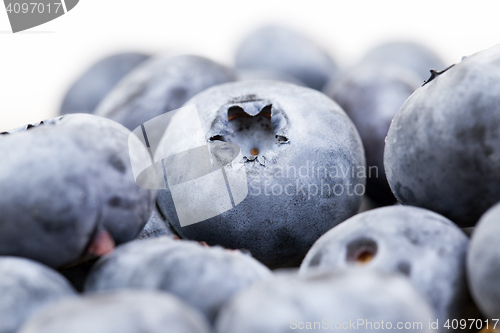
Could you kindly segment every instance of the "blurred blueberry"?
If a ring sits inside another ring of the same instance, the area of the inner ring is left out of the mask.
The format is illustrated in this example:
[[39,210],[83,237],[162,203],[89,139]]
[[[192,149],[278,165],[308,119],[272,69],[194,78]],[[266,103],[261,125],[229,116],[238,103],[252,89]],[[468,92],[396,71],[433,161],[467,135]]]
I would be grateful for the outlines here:
[[391,273],[400,273],[408,277],[416,288],[431,304],[442,328],[447,319],[463,319],[474,318],[477,312],[470,298],[466,283],[465,268],[465,259],[469,241],[466,235],[449,220],[435,213],[417,207],[393,206],[372,210],[355,216],[332,229],[320,238],[309,251],[301,266],[301,274],[316,268],[341,268],[357,266],[367,270],[375,270]]
[[58,267],[69,263],[79,257],[90,242],[98,226],[100,194],[98,188],[92,186],[87,157],[75,141],[64,138],[56,127],[47,125],[33,128],[28,131],[0,136],[0,153],[6,163],[0,163],[0,212],[0,254],[28,257],[54,267]]
[[[161,56],[152,58],[133,71],[121,82],[110,93],[98,107],[95,113],[100,116],[106,117],[118,122],[130,130],[133,130],[145,122],[165,113],[179,108],[190,98],[196,94],[212,86],[236,80],[236,75],[233,70],[203,57],[187,55],[173,57]],[[164,127],[156,132],[150,131],[148,135],[150,141],[158,141],[163,133]]]
[[305,36],[293,30],[282,26],[271,25],[264,26],[254,31],[241,41],[235,57],[235,66],[239,69],[248,69],[273,70],[285,73],[297,78],[309,87],[319,90],[321,90],[325,84],[337,71],[337,66],[334,61],[326,52]]
[[[355,269],[309,273],[305,276],[298,277],[283,275],[257,283],[237,296],[223,308],[216,322],[216,333],[281,333],[293,331],[306,332],[319,332],[333,330],[345,332],[390,332],[394,331],[415,332],[434,332],[429,327],[429,321],[435,319],[431,308],[406,279],[396,275],[389,275],[378,272],[365,272]],[[412,323],[411,328],[398,329],[398,323]]]
[[[201,241],[234,249],[248,249],[255,258],[272,268],[298,265],[314,241],[331,228],[354,214],[358,211],[364,190],[365,174],[365,162],[362,144],[355,127],[341,108],[327,96],[315,90],[286,83],[267,81],[246,81],[226,84],[211,88],[185,103],[196,106],[203,131],[200,137],[193,135],[193,120],[190,114],[180,113],[174,115],[157,152],[157,157],[169,156],[193,146],[216,145],[225,142],[238,145],[242,154],[224,168],[227,178],[233,181],[243,173],[248,178],[230,183],[232,199],[240,204],[230,205],[231,209],[195,224],[182,226],[178,215],[180,206],[185,211],[197,213],[209,199],[222,198],[213,204],[218,206],[229,193],[225,185],[220,189],[213,180],[205,180],[206,186],[194,189],[189,182],[175,192],[176,208],[171,189],[159,190],[157,203],[160,210],[180,237]],[[180,169],[185,179],[196,165],[165,163],[167,169]]]
[[219,247],[207,247],[191,241],[177,241],[164,237],[150,240],[136,240],[118,248],[112,253],[100,259],[94,267],[85,285],[85,292],[91,292],[118,289],[155,289],[170,292],[202,312],[211,320],[214,319],[221,306],[238,292],[246,288],[255,282],[271,275],[270,271],[264,266],[249,256],[237,251],[225,250]]
[[[0,254],[28,257],[54,267],[70,264],[86,252],[97,256],[113,249],[114,245],[134,239],[143,228],[151,214],[154,201],[154,192],[137,187],[132,173],[130,160],[138,157],[129,155],[128,139],[130,132],[119,124],[107,119],[87,114],[72,114],[44,124],[0,136],[0,153],[8,163],[0,163],[0,212]],[[134,151],[146,148],[141,146]]]
[[61,114],[76,113],[93,113],[97,106],[110,91],[115,87],[118,82],[137,66],[149,58],[149,56],[145,54],[134,52],[125,52],[111,55],[102,59],[95,63],[82,74],[78,78],[71,86],[64,97],[59,113]]
[[62,301],[49,307],[27,322],[18,333],[161,333],[165,332],[186,333],[210,333],[209,325],[202,315],[176,298],[165,293],[159,293],[132,291],[125,291],[86,296],[75,299]]
[[0,256],[0,332],[5,333],[15,333],[24,322],[43,308],[64,298],[76,296],[76,292],[65,278],[52,269],[31,260],[20,258]]
[[377,66],[384,65],[396,65],[407,68],[413,71],[417,74],[421,81],[425,80],[429,77],[431,69],[437,70],[441,70],[445,68],[445,65],[442,59],[432,50],[425,46],[415,42],[405,41],[394,41],[377,46],[367,52],[361,62],[364,63],[370,63]]
[[399,202],[406,205],[418,206],[432,210],[449,218],[461,227],[472,227],[486,210],[500,200],[500,135],[497,127],[500,122],[500,71],[498,65],[500,58],[500,45],[468,57],[441,74],[436,73],[434,79],[415,91],[405,103],[394,118],[387,136],[384,160],[386,173],[389,184]]
[[467,258],[467,264],[468,280],[472,295],[476,303],[481,311],[486,317],[495,319],[500,318],[500,286],[498,282],[500,274],[500,240],[498,237],[500,230],[500,203],[490,209],[482,216],[472,234],[469,252]]
[[93,164],[92,174],[101,191],[102,209],[100,219],[104,227],[111,235],[116,243],[120,244],[134,239],[141,231],[151,215],[154,205],[154,192],[139,187],[135,182],[131,167],[131,161],[144,156],[139,154],[130,156],[130,152],[136,153],[136,149],[145,151],[144,145],[133,150],[129,145],[134,144],[129,139],[130,131],[119,124],[108,119],[91,115],[68,115],[60,123],[69,133],[73,133],[73,140],[89,155],[87,164]]
[[373,201],[381,205],[390,205],[396,201],[386,180],[383,161],[385,138],[389,129],[392,119],[408,97],[419,87],[419,81],[415,73],[402,67],[387,65],[360,65],[343,74],[333,85],[326,88],[325,93],[337,102],[344,110],[354,123],[361,136],[364,146],[369,174],[367,180],[367,193]]

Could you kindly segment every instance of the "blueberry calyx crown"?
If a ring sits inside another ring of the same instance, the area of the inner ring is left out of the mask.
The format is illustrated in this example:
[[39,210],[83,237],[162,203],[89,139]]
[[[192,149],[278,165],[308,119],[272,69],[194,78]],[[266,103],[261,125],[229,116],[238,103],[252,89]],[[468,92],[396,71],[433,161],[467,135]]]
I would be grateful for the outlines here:
[[32,128],[38,127],[46,124],[50,125],[54,124],[58,121],[62,120],[63,116],[52,119],[45,120],[32,124],[28,124],[12,130],[1,132],[0,131],[0,135],[9,135],[13,133],[26,131]]
[[436,70],[432,69],[430,71],[431,75],[429,79],[423,82],[422,86],[424,86],[428,83],[435,79],[438,76],[442,74],[447,71],[455,65],[456,64],[452,64],[452,65],[441,71],[437,72]]

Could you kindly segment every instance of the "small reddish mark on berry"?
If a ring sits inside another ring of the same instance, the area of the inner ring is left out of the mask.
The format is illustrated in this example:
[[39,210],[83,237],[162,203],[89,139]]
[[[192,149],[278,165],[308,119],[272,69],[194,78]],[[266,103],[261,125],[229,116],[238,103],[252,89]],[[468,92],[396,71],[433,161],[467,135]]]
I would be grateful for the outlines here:
[[88,254],[96,256],[102,256],[111,252],[112,252],[115,247],[115,242],[109,232],[105,230],[101,230],[96,234],[92,240],[90,245],[87,251]]

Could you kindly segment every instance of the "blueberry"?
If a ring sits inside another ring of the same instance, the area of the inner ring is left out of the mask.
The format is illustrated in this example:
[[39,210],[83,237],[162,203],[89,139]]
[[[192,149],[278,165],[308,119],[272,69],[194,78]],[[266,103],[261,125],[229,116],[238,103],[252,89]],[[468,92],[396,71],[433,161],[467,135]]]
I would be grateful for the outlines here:
[[154,201],[154,192],[140,188],[135,183],[131,168],[130,158],[138,158],[129,154],[128,141],[129,131],[122,126],[108,119],[86,114],[73,114],[56,121],[9,134],[0,136],[0,153],[8,163],[0,163],[0,185],[2,192],[0,199],[0,254],[28,257],[54,267],[60,267],[76,260],[85,251],[99,255],[112,249],[114,245],[134,239],[140,232],[150,216]]
[[0,163],[0,185],[2,193],[0,200],[0,254],[22,256],[34,259],[54,267],[64,265],[78,258],[90,241],[93,234],[97,227],[99,214],[98,191],[91,183],[88,173],[88,161],[85,155],[81,153],[81,148],[72,140],[68,140],[52,128],[40,127],[28,131],[0,137],[0,151],[3,159],[9,163]]
[[[79,133],[73,138],[88,153],[90,162],[95,163],[92,174],[95,180],[94,184],[99,185],[101,191],[102,209],[100,217],[104,227],[113,237],[114,241],[119,244],[132,240],[140,233],[151,214],[154,204],[154,192],[141,188],[136,185],[131,168],[131,161],[139,157],[130,154],[129,139],[130,132],[120,124],[110,120],[90,115],[81,115],[79,116],[68,116],[60,123],[65,125],[67,130]],[[140,147],[143,151],[146,147]]]
[[[195,224],[180,226],[179,211],[196,213],[222,202],[212,199],[228,197],[227,186],[216,187],[212,180],[206,180],[206,186],[193,188],[193,183],[187,182],[175,191],[177,206],[174,205],[171,189],[159,190],[157,203],[160,210],[181,238],[193,239],[234,249],[248,249],[256,259],[273,268],[298,265],[314,241],[331,228],[356,213],[359,208],[365,180],[364,174],[365,162],[362,144],[355,127],[340,107],[328,97],[317,91],[291,84],[269,81],[246,81],[221,85],[209,89],[188,101],[185,105],[195,105],[205,132],[202,137],[193,136],[193,117],[188,113],[176,113],[160,144],[156,156],[170,156],[174,153],[202,144],[215,145],[225,142],[239,145],[242,154],[224,169],[227,177],[234,181],[242,173],[248,177],[241,181],[232,183],[231,195],[236,205],[229,204],[229,210]],[[178,166],[186,176],[197,167],[183,163]],[[166,168],[175,168],[175,164],[165,162]]]
[[500,229],[500,203],[491,208],[482,216],[473,232],[469,250],[467,257],[467,266],[468,280],[472,295],[476,303],[484,315],[489,318],[500,318],[500,287],[498,283],[498,279],[500,270],[500,246],[498,236]]
[[237,50],[235,61],[236,68],[243,69],[273,70],[285,73],[295,77],[310,87],[320,91],[325,84],[337,71],[337,67],[333,59],[322,49],[306,37],[295,31],[283,26],[270,25],[259,28],[243,39]]
[[419,80],[415,73],[405,68],[388,65],[381,66],[367,65],[360,65],[340,76],[334,85],[327,88],[325,92],[337,102],[345,111],[354,123],[361,136],[364,146],[369,174],[367,180],[367,194],[377,203],[381,205],[390,205],[396,201],[386,180],[383,162],[385,139],[393,118],[405,101],[419,85]]
[[[96,111],[97,115],[109,118],[122,124],[129,129],[133,130],[145,122],[165,113],[179,108],[190,98],[196,94],[212,86],[236,80],[236,74],[230,69],[203,57],[186,55],[173,57],[163,56],[153,58],[143,64],[131,73],[114,89],[109,94],[98,107]],[[163,129],[157,133],[149,132],[148,135],[151,141],[159,140],[163,133]]]
[[475,318],[476,311],[468,293],[465,274],[465,259],[469,241],[466,235],[449,220],[435,213],[416,207],[394,206],[372,210],[355,216],[332,229],[320,238],[309,251],[301,266],[301,273],[318,268],[339,268],[358,266],[366,270],[375,270],[391,273],[401,273],[409,278],[418,291],[422,293],[434,308],[441,327],[449,319]]
[[70,300],[65,300],[47,308],[26,323],[18,333],[125,333],[138,333],[142,332],[153,333],[171,332],[182,333],[210,333],[209,323],[198,312],[186,305],[176,298],[165,293],[159,293],[132,291],[123,291],[87,296]]
[[149,58],[149,56],[141,53],[132,52],[111,55],[100,60],[87,69],[71,86],[64,97],[60,110],[60,114],[77,113],[93,113],[97,106],[110,91],[115,87],[118,82],[137,66]]
[[500,46],[496,46],[471,56],[438,75],[413,93],[398,112],[393,121],[387,136],[384,161],[388,181],[396,197],[401,204],[423,207],[444,215],[462,227],[472,227],[486,210],[500,200],[500,137],[497,126],[500,122],[500,96],[497,92],[500,85],[500,72],[497,65],[500,60]]
[[[346,332],[387,332],[394,331],[417,332],[430,332],[429,323],[435,318],[432,310],[407,280],[397,275],[389,275],[378,272],[362,272],[355,269],[310,273],[299,278],[285,275],[257,283],[237,296],[223,308],[216,322],[216,333],[259,333],[270,332],[277,333],[294,331],[307,332],[317,332],[331,330]],[[398,323],[412,323],[409,327],[398,329]],[[420,323],[421,326],[413,326],[413,323]]]
[[218,247],[207,248],[195,242],[187,241],[177,241],[164,237],[155,239],[134,241],[120,247],[110,254],[100,259],[94,267],[85,285],[85,292],[91,292],[126,288],[157,289],[172,293],[201,311],[211,320],[213,320],[221,306],[238,292],[255,282],[271,275],[270,271],[264,266],[249,256],[237,251],[231,251]]
[[425,46],[414,42],[402,41],[395,41],[380,45],[368,51],[361,61],[363,63],[370,63],[376,65],[396,65],[413,70],[422,81],[429,77],[429,71],[432,69],[439,70],[445,67],[443,60],[432,50]]
[[17,332],[18,328],[29,318],[45,307],[66,297],[72,297],[76,295],[75,291],[64,277],[51,269],[31,260],[20,258],[0,256],[0,332],[5,333],[12,333]]

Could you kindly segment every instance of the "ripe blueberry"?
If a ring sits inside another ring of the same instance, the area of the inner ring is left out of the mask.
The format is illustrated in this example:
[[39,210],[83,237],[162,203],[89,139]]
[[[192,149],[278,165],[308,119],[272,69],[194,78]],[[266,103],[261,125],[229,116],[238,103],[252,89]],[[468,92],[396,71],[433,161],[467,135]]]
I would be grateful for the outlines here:
[[[72,114],[46,124],[0,136],[0,153],[8,163],[0,163],[0,184],[3,193],[0,199],[0,254],[28,257],[54,267],[70,264],[86,251],[98,255],[111,250],[114,245],[134,239],[141,232],[151,213],[154,201],[154,192],[140,188],[135,183],[129,160],[137,157],[129,155],[128,138],[130,132],[119,124],[107,119],[87,114]],[[137,146],[137,151],[146,148]]]
[[337,71],[337,66],[331,57],[322,49],[306,37],[286,27],[271,25],[262,27],[253,32],[244,39],[238,48],[235,60],[235,66],[239,69],[250,69],[273,70],[285,73],[295,77],[308,86],[317,90],[321,90],[325,84]]
[[384,160],[388,182],[396,197],[401,204],[423,207],[444,215],[462,227],[472,227],[486,210],[500,200],[500,135],[498,131],[500,120],[500,96],[497,92],[500,87],[500,71],[497,66],[500,59],[500,45],[499,45],[468,57],[415,91],[398,112],[392,123],[387,136]]
[[27,259],[3,256],[0,256],[0,332],[5,333],[15,333],[24,322],[43,308],[64,298],[76,296],[76,292],[65,278],[52,269],[33,261]]
[[[161,56],[150,59],[132,72],[112,90],[98,107],[95,113],[100,116],[109,118],[120,123],[132,131],[145,122],[156,117],[179,108],[190,98],[196,94],[212,86],[236,80],[236,74],[230,69],[203,57],[187,55],[173,57]],[[150,141],[158,141],[161,137],[163,130],[157,132],[148,132]]]
[[[235,159],[226,168],[227,177],[232,179],[243,173],[248,177],[231,194],[235,202],[243,190],[248,190],[248,194],[240,203],[229,210],[202,222],[181,227],[179,218],[170,188],[159,190],[157,203],[160,210],[181,238],[193,239],[228,248],[249,250],[256,259],[271,267],[298,265],[314,241],[331,228],[356,213],[359,209],[365,181],[365,161],[362,143],[354,126],[342,109],[332,100],[320,92],[291,84],[271,81],[246,81],[221,85],[208,89],[188,101],[185,105],[196,105],[205,136],[195,139],[192,134],[193,119],[184,113],[174,115],[157,152],[157,156],[170,156],[196,144],[214,145],[223,141],[236,144],[240,147],[242,157]],[[178,191],[176,199],[185,210],[195,212],[210,198],[227,196],[227,187],[217,188],[210,182],[194,191],[191,187]],[[166,163],[166,167],[180,167],[186,175],[197,166],[183,164],[171,166]]]
[[392,206],[377,209],[356,215],[332,229],[320,238],[309,251],[301,266],[301,273],[318,268],[339,268],[358,266],[366,270],[375,270],[391,273],[400,273],[408,277],[416,288],[427,299],[434,309],[441,328],[448,319],[462,319],[475,318],[476,311],[468,292],[465,274],[465,257],[469,241],[466,235],[449,220],[435,213],[417,207]]
[[376,47],[367,52],[367,53],[361,61],[363,63],[370,63],[377,66],[382,65],[396,65],[407,68],[415,72],[422,81],[429,77],[429,70],[434,69],[439,70],[445,67],[443,60],[429,48],[423,45],[414,42],[398,41],[394,42],[389,42]]
[[214,319],[221,306],[238,292],[246,288],[254,282],[271,275],[270,271],[264,266],[249,256],[237,251],[231,251],[218,247],[208,248],[192,241],[178,241],[165,237],[147,240],[136,240],[118,248],[112,253],[100,259],[93,268],[86,282],[85,291],[90,292],[126,288],[157,289],[172,293],[201,311],[211,320]]
[[383,161],[385,138],[393,118],[405,101],[419,85],[419,79],[413,72],[405,68],[389,65],[361,65],[345,73],[331,86],[326,89],[326,94],[333,98],[345,111],[354,123],[361,136],[365,150],[368,170],[367,187],[367,194],[377,203],[381,205],[390,205],[396,201],[386,180]]
[[[429,321],[435,318],[431,308],[406,279],[397,275],[390,275],[378,272],[364,272],[354,269],[320,272],[311,272],[304,276],[298,277],[284,275],[257,283],[237,296],[223,308],[216,322],[216,333],[243,333],[266,332],[281,333],[293,331],[316,332],[331,330],[346,332],[390,332],[394,331],[415,332],[433,332],[429,327]],[[401,322],[420,323],[420,326],[400,327],[396,326]]]
[[468,280],[472,295],[476,303],[484,315],[488,318],[500,318],[500,287],[498,283],[498,279],[500,272],[500,243],[498,237],[500,230],[500,205],[498,204],[490,209],[482,216],[473,232],[467,259],[467,264]]
[[118,82],[137,66],[149,58],[149,56],[141,53],[133,52],[116,54],[109,56],[98,61],[85,71],[71,86],[65,95],[60,110],[60,114],[77,113],[93,113],[98,105],[111,90],[115,87]]

